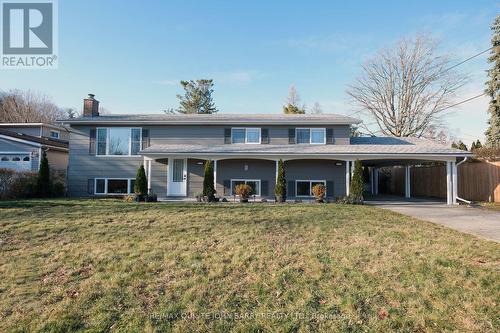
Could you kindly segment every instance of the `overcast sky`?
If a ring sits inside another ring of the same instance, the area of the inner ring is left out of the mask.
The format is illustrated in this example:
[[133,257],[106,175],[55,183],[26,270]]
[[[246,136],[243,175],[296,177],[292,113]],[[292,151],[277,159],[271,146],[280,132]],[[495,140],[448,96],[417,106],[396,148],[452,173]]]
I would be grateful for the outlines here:
[[[360,72],[360,65],[380,48],[389,46],[402,37],[410,37],[417,33],[429,34],[441,41],[441,52],[453,54],[456,63],[487,48],[490,44],[490,25],[500,8],[496,0],[412,1],[122,1],[77,1],[59,0],[59,66],[58,70],[13,71],[0,70],[0,89],[30,89],[45,93],[61,106],[81,109],[82,99],[89,93],[94,93],[104,107],[112,113],[156,113],[168,107],[177,107],[176,94],[181,93],[179,79],[211,78],[215,80],[215,103],[222,113],[279,113],[290,85],[295,85],[304,103],[310,107],[315,102],[319,102],[325,112],[348,114],[353,112],[345,93],[346,87]],[[464,104],[447,117],[449,131],[467,143],[476,138],[483,140],[486,127],[488,98],[484,97]],[[472,81],[465,88],[460,100],[483,93],[487,67],[486,54],[456,68],[471,75]]]

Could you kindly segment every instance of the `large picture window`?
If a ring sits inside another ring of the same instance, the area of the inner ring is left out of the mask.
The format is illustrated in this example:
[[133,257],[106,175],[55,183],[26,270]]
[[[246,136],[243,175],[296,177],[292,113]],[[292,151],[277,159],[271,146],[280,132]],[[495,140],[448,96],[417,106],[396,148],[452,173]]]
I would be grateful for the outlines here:
[[258,144],[262,143],[261,142],[261,129],[259,128],[232,128],[231,134],[232,142],[233,143]]
[[97,128],[97,155],[123,156],[138,155],[141,148],[141,140],[142,132],[140,128],[113,127],[111,128]]
[[326,128],[296,128],[296,144],[326,144]]
[[250,179],[232,179],[231,182],[231,192],[234,196],[236,194],[235,191],[236,186],[241,184],[245,184],[249,185],[252,189],[252,191],[250,195],[253,195],[260,196],[261,190],[261,182],[260,180]]
[[95,180],[95,194],[102,195],[121,195],[132,194],[134,191],[133,186],[134,188],[135,179],[131,179],[125,178],[121,179],[117,178],[99,178]]
[[320,184],[326,186],[326,181],[324,180],[297,180],[296,183],[296,196],[300,197],[301,196],[306,196],[308,197],[313,196],[312,189],[315,185]]

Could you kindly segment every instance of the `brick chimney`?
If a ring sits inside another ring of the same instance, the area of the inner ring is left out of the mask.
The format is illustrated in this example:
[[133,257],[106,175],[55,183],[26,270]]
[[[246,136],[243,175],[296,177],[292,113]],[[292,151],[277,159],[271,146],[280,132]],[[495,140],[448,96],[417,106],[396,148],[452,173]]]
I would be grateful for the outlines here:
[[83,114],[84,117],[98,117],[99,115],[99,101],[98,101],[94,98],[95,94],[88,94],[88,97],[84,99]]

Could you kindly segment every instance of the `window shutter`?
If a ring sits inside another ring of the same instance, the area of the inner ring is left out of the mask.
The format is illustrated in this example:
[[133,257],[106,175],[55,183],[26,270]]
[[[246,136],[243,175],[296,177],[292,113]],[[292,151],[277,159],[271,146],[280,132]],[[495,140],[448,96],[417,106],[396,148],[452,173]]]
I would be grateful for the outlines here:
[[326,131],[326,144],[333,144],[334,142],[333,128],[327,128]]
[[224,131],[224,143],[227,144],[231,144],[231,128],[225,128]]
[[149,129],[142,129],[142,149],[148,148],[150,145],[150,140]]
[[263,180],[262,182],[261,180],[261,196],[268,196],[269,194],[269,182],[267,180]]
[[295,128],[289,128],[288,133],[289,140],[289,144],[295,144]]
[[96,153],[96,130],[97,129],[94,128],[90,129],[89,142],[89,155],[95,155]]
[[224,191],[224,195],[231,195],[230,190],[230,180],[225,180],[223,181]]
[[262,129],[261,130],[261,143],[264,144],[269,144],[270,142],[269,134],[269,130],[270,129],[264,128]]
[[295,182],[293,181],[288,181],[287,195],[289,195],[291,197],[295,197]]
[[94,179],[88,179],[88,193],[89,195],[93,195],[94,193]]
[[334,196],[334,182],[332,181],[326,181],[326,196],[329,197],[333,198]]

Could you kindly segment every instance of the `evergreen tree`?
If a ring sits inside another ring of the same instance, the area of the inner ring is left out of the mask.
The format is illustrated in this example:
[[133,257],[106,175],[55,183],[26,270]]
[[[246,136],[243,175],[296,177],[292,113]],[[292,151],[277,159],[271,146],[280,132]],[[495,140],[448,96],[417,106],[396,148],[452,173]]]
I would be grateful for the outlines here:
[[204,172],[203,189],[203,196],[207,197],[209,202],[215,201],[214,200],[216,191],[214,187],[214,177],[213,162],[209,160],[210,161],[206,161],[205,166]]
[[471,150],[471,152],[475,150],[476,149],[476,145],[474,140],[471,144],[470,152]]
[[478,139],[475,144],[475,148],[477,149],[482,148],[482,145],[479,139]]
[[286,201],[287,192],[286,189],[286,178],[284,166],[284,162],[281,158],[278,162],[278,172],[277,179],[275,187],[275,195],[278,200],[280,198],[284,201]]
[[181,85],[185,91],[184,95],[176,95],[180,102],[180,106],[177,112],[185,114],[210,114],[218,112],[212,97],[214,84],[212,79],[202,79],[200,80],[181,81]]
[[146,195],[148,191],[147,179],[144,166],[142,164],[138,169],[136,175],[134,186],[134,193],[140,195]]
[[349,196],[355,203],[359,203],[363,202],[363,193],[364,189],[363,174],[363,170],[361,161],[357,160],[354,163],[354,170],[351,181],[350,186],[350,192]]
[[454,142],[452,142],[451,147],[451,148],[458,149],[459,149],[458,145]]
[[458,149],[466,151],[468,151],[468,149],[466,145],[460,140],[458,143]]
[[43,151],[41,158],[40,165],[37,178],[36,189],[37,195],[41,197],[47,197],[51,193],[50,170],[48,159],[45,151]]
[[490,97],[489,109],[488,110],[490,118],[488,122],[489,126],[486,132],[487,144],[489,146],[500,146],[500,15],[498,15],[491,27],[492,33],[492,37],[491,41],[493,46],[490,57],[488,58],[488,62],[492,64],[492,68],[488,70],[488,75],[489,79],[486,83],[487,87],[485,91]]

